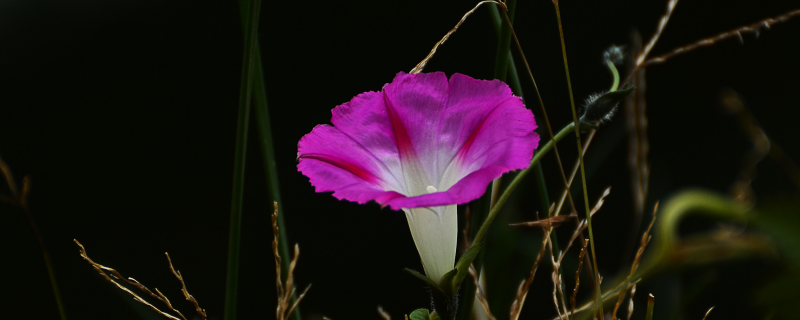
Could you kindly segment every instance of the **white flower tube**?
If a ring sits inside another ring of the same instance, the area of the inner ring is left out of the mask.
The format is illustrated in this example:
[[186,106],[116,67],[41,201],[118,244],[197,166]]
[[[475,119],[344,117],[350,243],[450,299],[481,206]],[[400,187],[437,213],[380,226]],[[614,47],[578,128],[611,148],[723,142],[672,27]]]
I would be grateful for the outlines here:
[[458,223],[456,204],[447,206],[404,209],[414,241],[421,258],[426,275],[436,283],[440,283],[443,276],[454,268],[457,243]]

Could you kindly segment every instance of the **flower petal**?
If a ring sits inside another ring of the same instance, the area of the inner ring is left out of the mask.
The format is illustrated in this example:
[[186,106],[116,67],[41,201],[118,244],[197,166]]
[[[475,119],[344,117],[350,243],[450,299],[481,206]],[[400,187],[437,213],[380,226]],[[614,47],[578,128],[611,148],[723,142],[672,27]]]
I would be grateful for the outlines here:
[[[336,198],[354,201],[362,204],[372,200],[383,203],[404,195],[397,192],[401,186],[395,175],[400,173],[397,158],[383,154],[378,146],[380,141],[361,140],[372,149],[369,149],[339,128],[326,125],[319,125],[301,139],[298,145],[298,170],[309,177],[311,184],[315,186],[316,192],[329,192],[333,191]],[[349,103],[357,105],[369,102],[371,96],[380,98],[381,94],[373,92],[360,95]],[[394,168],[390,167],[394,158]],[[346,111],[346,107],[337,110]]]
[[526,168],[539,141],[532,113],[524,107],[520,98],[513,96],[508,86],[501,82],[477,80],[461,74],[454,74],[448,81],[444,73],[416,74],[400,73],[380,92],[366,92],[333,109],[332,126],[318,126],[300,141],[298,153],[298,169],[309,177],[318,192],[334,191],[334,197],[363,203],[372,200],[395,209],[440,206],[465,203],[480,197],[490,181],[505,172]]
[[436,165],[437,161],[437,129],[440,118],[446,106],[448,81],[446,75],[441,72],[422,74],[407,74],[400,72],[392,82],[383,87],[387,109],[391,122],[400,157],[407,189],[406,196],[415,196],[428,193],[426,188],[436,184],[441,173]]
[[532,112],[525,108],[520,98],[514,96],[507,85],[497,80],[491,81],[477,80],[461,74],[454,74],[449,81],[447,106],[440,119],[437,132],[437,172],[441,173],[437,188],[440,192],[413,197],[402,197],[393,199],[388,205],[395,207],[407,208],[466,203],[480,197],[484,192],[489,182],[506,172],[527,168],[530,164],[534,149],[538,146],[539,136],[533,131],[537,128]]

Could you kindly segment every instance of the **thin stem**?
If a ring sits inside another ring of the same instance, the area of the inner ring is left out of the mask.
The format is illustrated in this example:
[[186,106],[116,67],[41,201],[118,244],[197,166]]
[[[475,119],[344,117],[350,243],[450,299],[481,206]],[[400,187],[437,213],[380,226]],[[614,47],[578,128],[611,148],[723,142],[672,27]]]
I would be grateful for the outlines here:
[[473,241],[473,245],[481,243],[491,223],[504,204],[508,199],[513,191],[522,180],[547,153],[559,141],[575,128],[575,123],[570,123],[554,136],[555,137],[542,147],[534,156],[529,167],[519,172],[499,198],[496,204],[490,211],[477,233]]
[[253,71],[255,67],[255,59],[257,51],[257,36],[258,22],[261,0],[251,0],[250,4],[247,30],[245,34],[245,40],[242,69],[237,128],[237,132],[233,180],[231,211],[227,268],[224,320],[236,320],[240,242],[241,221],[242,211],[244,176],[248,127],[253,80]]
[[605,62],[607,66],[612,74],[613,78],[613,83],[611,87],[610,91],[616,91],[618,88],[620,80],[619,72],[614,64],[610,59],[606,59]]
[[46,249],[45,242],[37,223],[26,203],[22,203],[22,207],[39,242],[43,257],[47,268],[48,274],[59,312],[60,318],[63,320],[67,320],[63,301],[61,297],[54,270],[48,250]]
[[56,277],[50,256],[46,245],[45,240],[33,214],[29,208],[27,200],[30,190],[31,180],[29,176],[25,176],[23,179],[22,192],[20,193],[16,185],[12,172],[6,163],[0,157],[0,172],[5,178],[12,195],[11,204],[22,208],[37,239],[39,244],[48,273],[49,278],[59,312],[60,318],[63,320],[67,319],[64,305],[57,282]]
[[[541,207],[541,212],[548,212],[550,203],[549,196],[546,188],[546,184],[541,163],[537,163],[534,173]],[[511,53],[510,49],[507,50],[508,62],[508,83],[514,93],[520,96],[527,105],[527,100],[522,90],[514,59]],[[502,26],[509,24],[504,24],[496,6],[490,6],[489,11],[498,37],[501,37],[501,32]],[[535,87],[537,95],[541,101],[538,89]],[[513,22],[513,13],[509,17],[511,22]],[[549,130],[550,136],[552,139],[552,130]],[[511,36],[512,28],[508,28]],[[554,234],[553,236],[553,241],[557,240]],[[540,104],[544,110],[543,104]],[[554,243],[557,248],[557,242]]]
[[[587,224],[588,228],[593,267],[595,274],[595,298],[599,311],[599,315],[603,317],[603,307],[601,301],[601,290],[599,280],[599,272],[597,268],[597,262],[593,234],[587,188],[581,141],[579,127],[574,127],[574,131],[576,135],[576,140],[578,149],[579,161],[581,172],[582,184]],[[578,121],[574,99],[574,95],[572,90],[567,58],[562,24],[558,2],[559,1],[555,0],[554,3],[559,29],[562,51],[568,88],[573,119],[577,123]]]
[[[539,104],[541,107],[545,122],[545,126],[551,138],[554,137],[546,109],[544,106],[542,98],[535,80],[532,74],[530,67],[517,36],[512,25],[511,32],[517,48],[521,56],[527,72],[533,84],[538,100]],[[558,149],[555,147],[554,149],[557,162],[563,183],[567,186],[566,176],[563,168],[562,163]],[[573,208],[574,208],[574,202],[571,194],[568,190],[568,197]],[[510,25],[510,21],[504,11],[504,16],[507,23]]]

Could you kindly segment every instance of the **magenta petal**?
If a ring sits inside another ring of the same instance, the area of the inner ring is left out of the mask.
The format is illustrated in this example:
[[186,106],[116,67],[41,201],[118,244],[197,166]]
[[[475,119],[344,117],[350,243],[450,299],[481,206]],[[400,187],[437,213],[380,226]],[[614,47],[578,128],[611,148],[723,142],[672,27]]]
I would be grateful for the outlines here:
[[[309,177],[317,192],[334,192],[334,197],[363,203],[372,200],[395,209],[438,206],[466,203],[481,196],[490,181],[508,171],[527,168],[539,140],[533,114],[524,107],[520,98],[513,96],[507,85],[499,81],[481,81],[456,73],[448,81],[443,72],[426,74],[400,74],[380,92],[367,92],[333,109],[333,126],[318,126],[300,141],[298,153],[298,169]],[[427,193],[432,188],[440,192]]]

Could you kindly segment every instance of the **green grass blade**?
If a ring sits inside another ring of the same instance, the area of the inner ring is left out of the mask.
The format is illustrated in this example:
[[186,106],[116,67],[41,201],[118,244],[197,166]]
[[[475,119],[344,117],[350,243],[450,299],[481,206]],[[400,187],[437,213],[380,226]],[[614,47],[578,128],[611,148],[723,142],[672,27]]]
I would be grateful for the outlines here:
[[[583,157],[582,146],[579,127],[575,127],[576,140],[578,149],[578,154],[581,174],[587,225],[589,236],[592,261],[595,275],[595,299],[600,315],[604,315],[601,299],[601,292],[599,272],[597,268],[597,263],[595,251],[595,246],[593,234],[587,189],[585,171]],[[562,52],[572,112],[574,121],[577,123],[578,121],[568,66],[563,30],[558,2],[554,0],[554,5],[556,13],[561,43]]]
[[[506,81],[509,67],[509,51],[511,39],[511,27],[509,24],[501,23],[499,33],[495,64],[495,70],[494,77],[502,81]],[[507,0],[505,3],[508,10],[507,13],[509,21],[513,22],[515,10],[516,0]],[[491,6],[495,13],[497,10],[497,6]]]
[[[534,168],[534,180],[535,178],[539,199],[541,204],[540,211],[543,214],[548,212],[550,203],[549,196],[546,187],[546,182],[544,179],[543,170],[539,161]],[[515,62],[510,50],[507,46],[508,77],[507,82],[510,86],[513,92],[523,98],[527,106],[527,100],[522,90]],[[507,29],[507,33],[510,47],[511,31],[509,25],[504,23],[496,6],[490,6],[490,15],[498,37],[503,37],[503,31]],[[554,254],[558,255],[558,247],[555,230],[551,234],[554,244]],[[508,18],[513,24],[513,13],[510,6]]]
[[224,317],[225,320],[236,320],[237,301],[241,222],[245,161],[247,140],[248,124],[253,83],[253,71],[256,65],[258,20],[261,0],[251,0],[249,7],[249,12],[245,37],[239,104],[233,180],[227,268]]
[[[279,203],[278,210],[278,218],[277,223],[280,231],[279,238],[279,254],[285,258],[281,260],[281,270],[283,279],[287,279],[288,275],[290,260],[290,252],[286,229],[284,221],[280,191],[274,151],[273,146],[273,141],[270,118],[266,96],[266,90],[264,86],[263,75],[261,64],[260,53],[256,59],[256,69],[254,70],[253,89],[253,105],[255,120],[258,130],[264,168],[265,173],[268,186],[268,192],[270,197],[269,202],[275,201]],[[300,309],[298,305],[294,310],[291,317],[296,320],[300,320]],[[296,295],[292,297],[292,305],[296,299]]]
[[[269,197],[268,202],[274,201],[282,204],[274,150],[274,140],[272,134],[270,116],[266,94],[260,50],[260,43],[256,40],[256,47],[257,51],[253,73],[252,101],[261,150]],[[281,260],[282,279],[287,279],[290,260],[290,251],[284,215],[283,205],[278,205],[278,227],[282,231],[279,236],[279,254],[286,258]],[[239,0],[240,12],[243,32],[246,32],[249,12],[249,0]],[[298,305],[292,314],[293,319],[300,320],[300,309]],[[292,302],[293,304],[297,296],[293,296]]]

